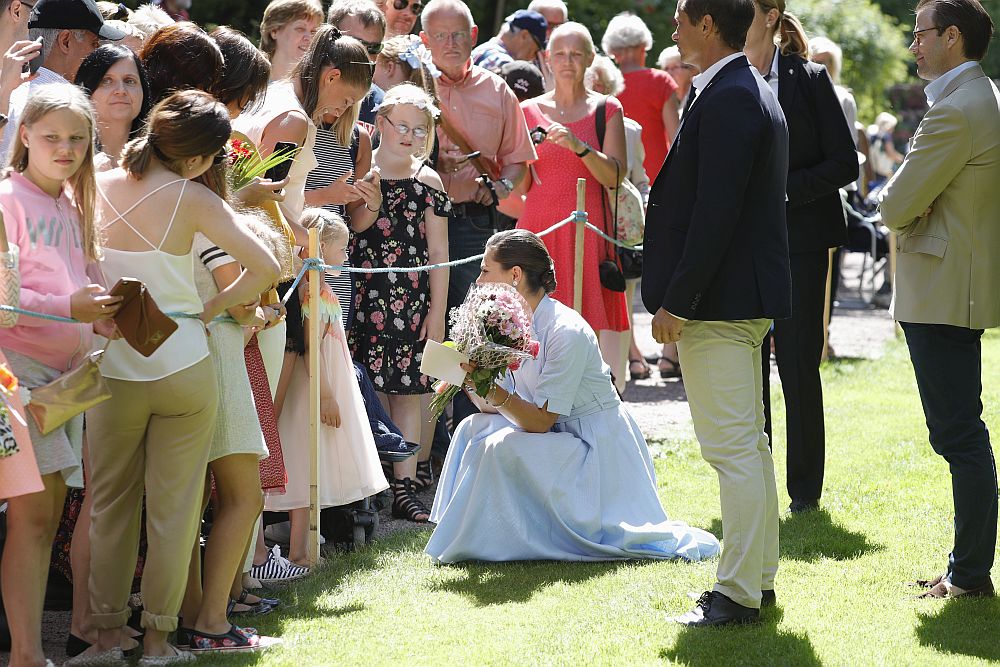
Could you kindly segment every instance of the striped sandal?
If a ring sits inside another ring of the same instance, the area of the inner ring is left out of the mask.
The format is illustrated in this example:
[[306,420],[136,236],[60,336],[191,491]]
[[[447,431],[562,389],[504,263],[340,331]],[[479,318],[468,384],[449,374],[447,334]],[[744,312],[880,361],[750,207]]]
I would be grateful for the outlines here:
[[417,523],[425,523],[429,520],[430,512],[418,497],[413,480],[409,478],[394,479],[393,486],[394,497],[391,509],[392,517],[404,519]]
[[434,475],[430,458],[426,461],[418,462],[416,469],[416,480],[414,480],[414,488],[418,491],[422,491],[433,485],[434,481]]

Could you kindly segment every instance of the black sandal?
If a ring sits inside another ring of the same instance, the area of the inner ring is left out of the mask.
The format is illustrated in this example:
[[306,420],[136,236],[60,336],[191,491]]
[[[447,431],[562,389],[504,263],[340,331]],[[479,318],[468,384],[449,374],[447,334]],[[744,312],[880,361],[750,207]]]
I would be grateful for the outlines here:
[[[251,607],[258,604],[265,604],[273,608],[277,608],[280,604],[281,600],[277,598],[269,598],[253,594],[244,588],[236,601],[238,603],[244,604]],[[251,595],[258,597],[258,602],[254,603],[248,602],[246,598]]]
[[[666,357],[660,357],[657,363],[659,373],[662,378],[682,377],[680,362]],[[670,366],[665,368],[664,364]]]
[[[412,478],[394,479],[393,487],[394,497],[391,509],[393,518],[401,518],[417,523],[425,523],[429,520],[430,512],[418,497]],[[420,516],[426,517],[421,520]]]
[[429,460],[417,463],[416,472],[416,479],[413,485],[418,492],[428,488],[434,484],[434,475],[430,458]]

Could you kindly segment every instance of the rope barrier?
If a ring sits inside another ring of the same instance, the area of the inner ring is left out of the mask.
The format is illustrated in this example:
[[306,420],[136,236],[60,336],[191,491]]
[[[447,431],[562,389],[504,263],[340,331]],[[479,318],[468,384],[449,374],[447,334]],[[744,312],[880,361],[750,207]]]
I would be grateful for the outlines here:
[[[72,318],[70,318],[32,311],[9,305],[0,304],[0,311],[5,312],[11,312],[16,314],[25,315],[40,319],[63,323],[78,324],[88,324]],[[175,312],[168,312],[164,314],[173,319],[200,319],[200,315],[196,314]],[[238,323],[230,315],[214,317],[213,322],[219,322]]]
[[[327,265],[317,258],[307,258],[303,260],[303,266],[294,279],[290,288],[282,299],[280,304],[285,305],[293,292],[298,286],[308,270],[332,270],[350,273],[361,273],[365,274],[427,272],[443,268],[481,261],[484,255],[478,254],[472,256],[447,262],[410,267],[351,267],[336,265]],[[543,237],[570,223],[584,222],[586,228],[617,246],[642,250],[642,245],[633,246],[612,238],[588,221],[589,217],[586,211],[575,211],[570,216],[556,223],[539,233],[538,237]],[[7,305],[0,304],[0,311],[9,312],[62,323],[84,324],[76,319],[41,313]],[[187,313],[170,312],[165,315],[175,319],[198,319],[200,315]],[[215,317],[212,322],[237,323],[230,315]]]
[[640,252],[643,248],[642,243],[638,244],[632,245],[613,238],[609,236],[601,230],[589,222],[585,223],[587,229],[597,234],[607,241],[616,246],[629,249],[640,250]]

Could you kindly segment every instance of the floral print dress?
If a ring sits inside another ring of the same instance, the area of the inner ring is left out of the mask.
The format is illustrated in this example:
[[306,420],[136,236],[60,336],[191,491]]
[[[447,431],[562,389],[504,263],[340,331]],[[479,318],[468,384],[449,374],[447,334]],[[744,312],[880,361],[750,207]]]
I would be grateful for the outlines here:
[[[353,358],[367,369],[377,390],[389,394],[421,394],[431,392],[431,380],[419,371],[424,341],[418,341],[421,327],[430,307],[430,280],[427,271],[355,274],[355,320],[351,327],[349,342]],[[393,180],[384,178],[381,182],[383,205],[376,223],[353,237],[350,252],[351,265],[361,268],[410,267],[425,265],[430,261],[424,212],[429,208],[438,216],[449,217],[452,205],[446,194],[414,178]]]

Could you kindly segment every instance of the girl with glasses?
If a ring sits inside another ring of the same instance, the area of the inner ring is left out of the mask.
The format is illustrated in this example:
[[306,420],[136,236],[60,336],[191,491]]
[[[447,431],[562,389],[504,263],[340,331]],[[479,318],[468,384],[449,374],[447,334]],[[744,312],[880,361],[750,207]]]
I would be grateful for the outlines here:
[[[451,204],[437,173],[425,165],[432,148],[437,110],[428,94],[413,84],[403,83],[389,90],[377,114],[375,123],[382,139],[373,156],[376,167],[382,172],[382,208],[375,223],[351,222],[356,235],[351,246],[351,263],[363,267],[403,267],[448,262],[448,217]],[[365,366],[377,390],[384,396],[392,419],[408,442],[421,442],[422,428],[429,429],[422,441],[431,441],[434,424],[427,419],[427,408],[432,391],[430,379],[419,371],[425,340],[443,341],[449,277],[447,268],[433,271],[401,274],[356,274],[356,316],[349,337],[353,358]],[[425,523],[430,513],[417,497],[413,479],[416,474],[416,456],[394,465],[392,516]]]

